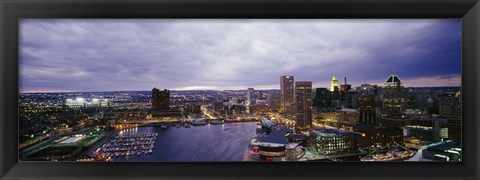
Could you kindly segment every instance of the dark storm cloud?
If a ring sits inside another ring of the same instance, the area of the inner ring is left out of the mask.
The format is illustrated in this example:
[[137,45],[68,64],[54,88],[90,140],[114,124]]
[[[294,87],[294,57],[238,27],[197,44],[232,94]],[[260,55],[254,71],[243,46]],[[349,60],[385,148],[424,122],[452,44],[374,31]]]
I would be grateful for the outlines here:
[[23,92],[34,91],[92,91],[115,90],[147,90],[153,87],[175,89],[234,89],[250,87],[261,88],[278,88],[279,76],[287,74],[294,75],[296,80],[314,80],[314,86],[328,86],[332,75],[337,75],[338,80],[347,76],[350,83],[357,85],[361,83],[382,83],[390,73],[400,75],[406,86],[431,86],[452,85],[459,85],[460,64],[460,20],[227,20],[52,20],[27,20],[21,20],[20,59],[21,87]]

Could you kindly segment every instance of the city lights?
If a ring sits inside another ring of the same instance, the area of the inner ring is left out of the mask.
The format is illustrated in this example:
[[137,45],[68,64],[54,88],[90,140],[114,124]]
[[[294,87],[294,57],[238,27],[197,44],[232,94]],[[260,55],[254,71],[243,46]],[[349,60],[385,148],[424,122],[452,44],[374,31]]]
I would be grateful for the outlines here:
[[232,19],[228,21],[147,19],[142,21],[136,20],[101,19],[97,20],[21,19],[19,25],[21,31],[19,75],[18,120],[19,157],[21,161],[229,161],[360,161],[462,161],[462,128],[461,45],[461,21],[457,19],[383,19],[355,20],[341,19],[324,21],[317,19],[301,20],[256,20]]

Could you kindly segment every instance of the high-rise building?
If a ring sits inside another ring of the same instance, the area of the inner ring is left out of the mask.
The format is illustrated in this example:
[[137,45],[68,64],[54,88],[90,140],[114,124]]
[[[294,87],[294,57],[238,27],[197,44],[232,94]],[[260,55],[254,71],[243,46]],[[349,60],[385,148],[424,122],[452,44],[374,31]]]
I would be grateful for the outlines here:
[[358,97],[358,102],[357,106],[359,111],[359,122],[362,123],[366,124],[375,125],[377,124],[377,120],[375,110],[376,105],[375,100],[375,95],[364,94],[360,94]]
[[406,104],[403,84],[397,75],[390,75],[385,84],[382,91],[383,95],[383,110],[382,112],[383,116],[398,117],[400,117],[405,109]]
[[332,92],[336,89],[334,88],[335,86],[338,87],[339,86],[338,81],[336,78],[335,74],[332,78],[330,91]]
[[315,93],[313,105],[316,109],[318,111],[328,111],[331,109],[332,105],[331,92],[326,88],[316,88],[315,91]]
[[152,110],[155,111],[166,111],[170,110],[169,105],[169,103],[170,91],[166,89],[163,91],[158,90],[160,89],[154,88],[152,90]]
[[281,76],[280,79],[280,103],[281,107],[280,108],[280,112],[286,113],[287,107],[293,104],[294,104],[294,76],[290,76],[288,75],[286,76]]
[[255,93],[254,88],[248,88],[247,95],[246,93],[247,99],[247,105],[252,105],[256,103],[256,97]]
[[347,92],[346,101],[346,107],[349,108],[353,109],[357,109],[358,96],[358,92],[356,90],[352,89]]
[[461,140],[462,134],[461,132],[462,128],[462,117],[460,116],[454,116],[448,115],[450,116],[446,116],[448,120],[447,126],[448,130],[448,138],[454,140]]
[[295,96],[296,116],[296,126],[299,127],[311,127],[312,123],[312,82],[310,81],[297,81],[299,82],[295,82]]
[[380,99],[379,91],[381,91],[379,86],[367,84],[362,84],[361,87],[357,88],[356,92],[359,94],[356,95],[356,105],[359,111],[359,122],[362,123],[366,124],[375,125],[377,124],[377,110],[379,111],[380,106],[383,101],[379,103]]

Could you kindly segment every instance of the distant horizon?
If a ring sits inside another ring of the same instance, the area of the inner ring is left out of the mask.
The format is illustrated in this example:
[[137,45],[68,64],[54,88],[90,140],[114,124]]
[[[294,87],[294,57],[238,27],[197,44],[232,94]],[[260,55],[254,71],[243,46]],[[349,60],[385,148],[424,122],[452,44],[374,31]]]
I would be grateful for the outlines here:
[[[46,93],[85,93],[106,92],[126,92],[143,91],[147,92],[152,91],[151,89],[149,90],[116,90],[96,91],[45,91],[25,92],[19,92],[19,94],[27,94]],[[168,89],[166,90],[173,91],[247,91],[247,89],[223,89],[219,90],[215,89],[200,89],[188,90],[172,89]],[[461,86],[435,86],[415,87],[409,87],[405,86],[404,88],[461,88]],[[266,91],[271,90],[281,90],[279,89],[255,89],[254,87],[254,90]],[[329,89],[328,87],[313,87],[312,89],[320,88],[324,88]],[[160,90],[164,90],[166,88],[156,88]],[[375,84],[369,84],[372,85],[377,85]],[[354,87],[358,87],[360,86],[356,86]]]

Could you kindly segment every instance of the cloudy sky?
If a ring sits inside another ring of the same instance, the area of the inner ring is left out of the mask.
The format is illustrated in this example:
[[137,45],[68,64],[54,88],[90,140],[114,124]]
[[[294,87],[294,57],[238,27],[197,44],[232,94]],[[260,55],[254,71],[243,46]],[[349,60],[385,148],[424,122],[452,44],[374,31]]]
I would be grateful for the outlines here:
[[336,75],[342,84],[346,75],[349,84],[355,86],[362,83],[383,84],[390,74],[398,75],[406,87],[445,86],[459,86],[461,66],[461,19],[423,20],[416,19],[406,20],[167,20],[148,20],[78,19],[74,20],[58,19],[22,19],[20,23],[20,86],[22,92],[112,91],[123,90],[150,90],[154,87],[161,88],[185,90],[190,89],[244,89],[251,87],[258,89],[279,89],[280,75],[294,75],[296,80],[312,80],[314,87],[329,87],[332,76]]

